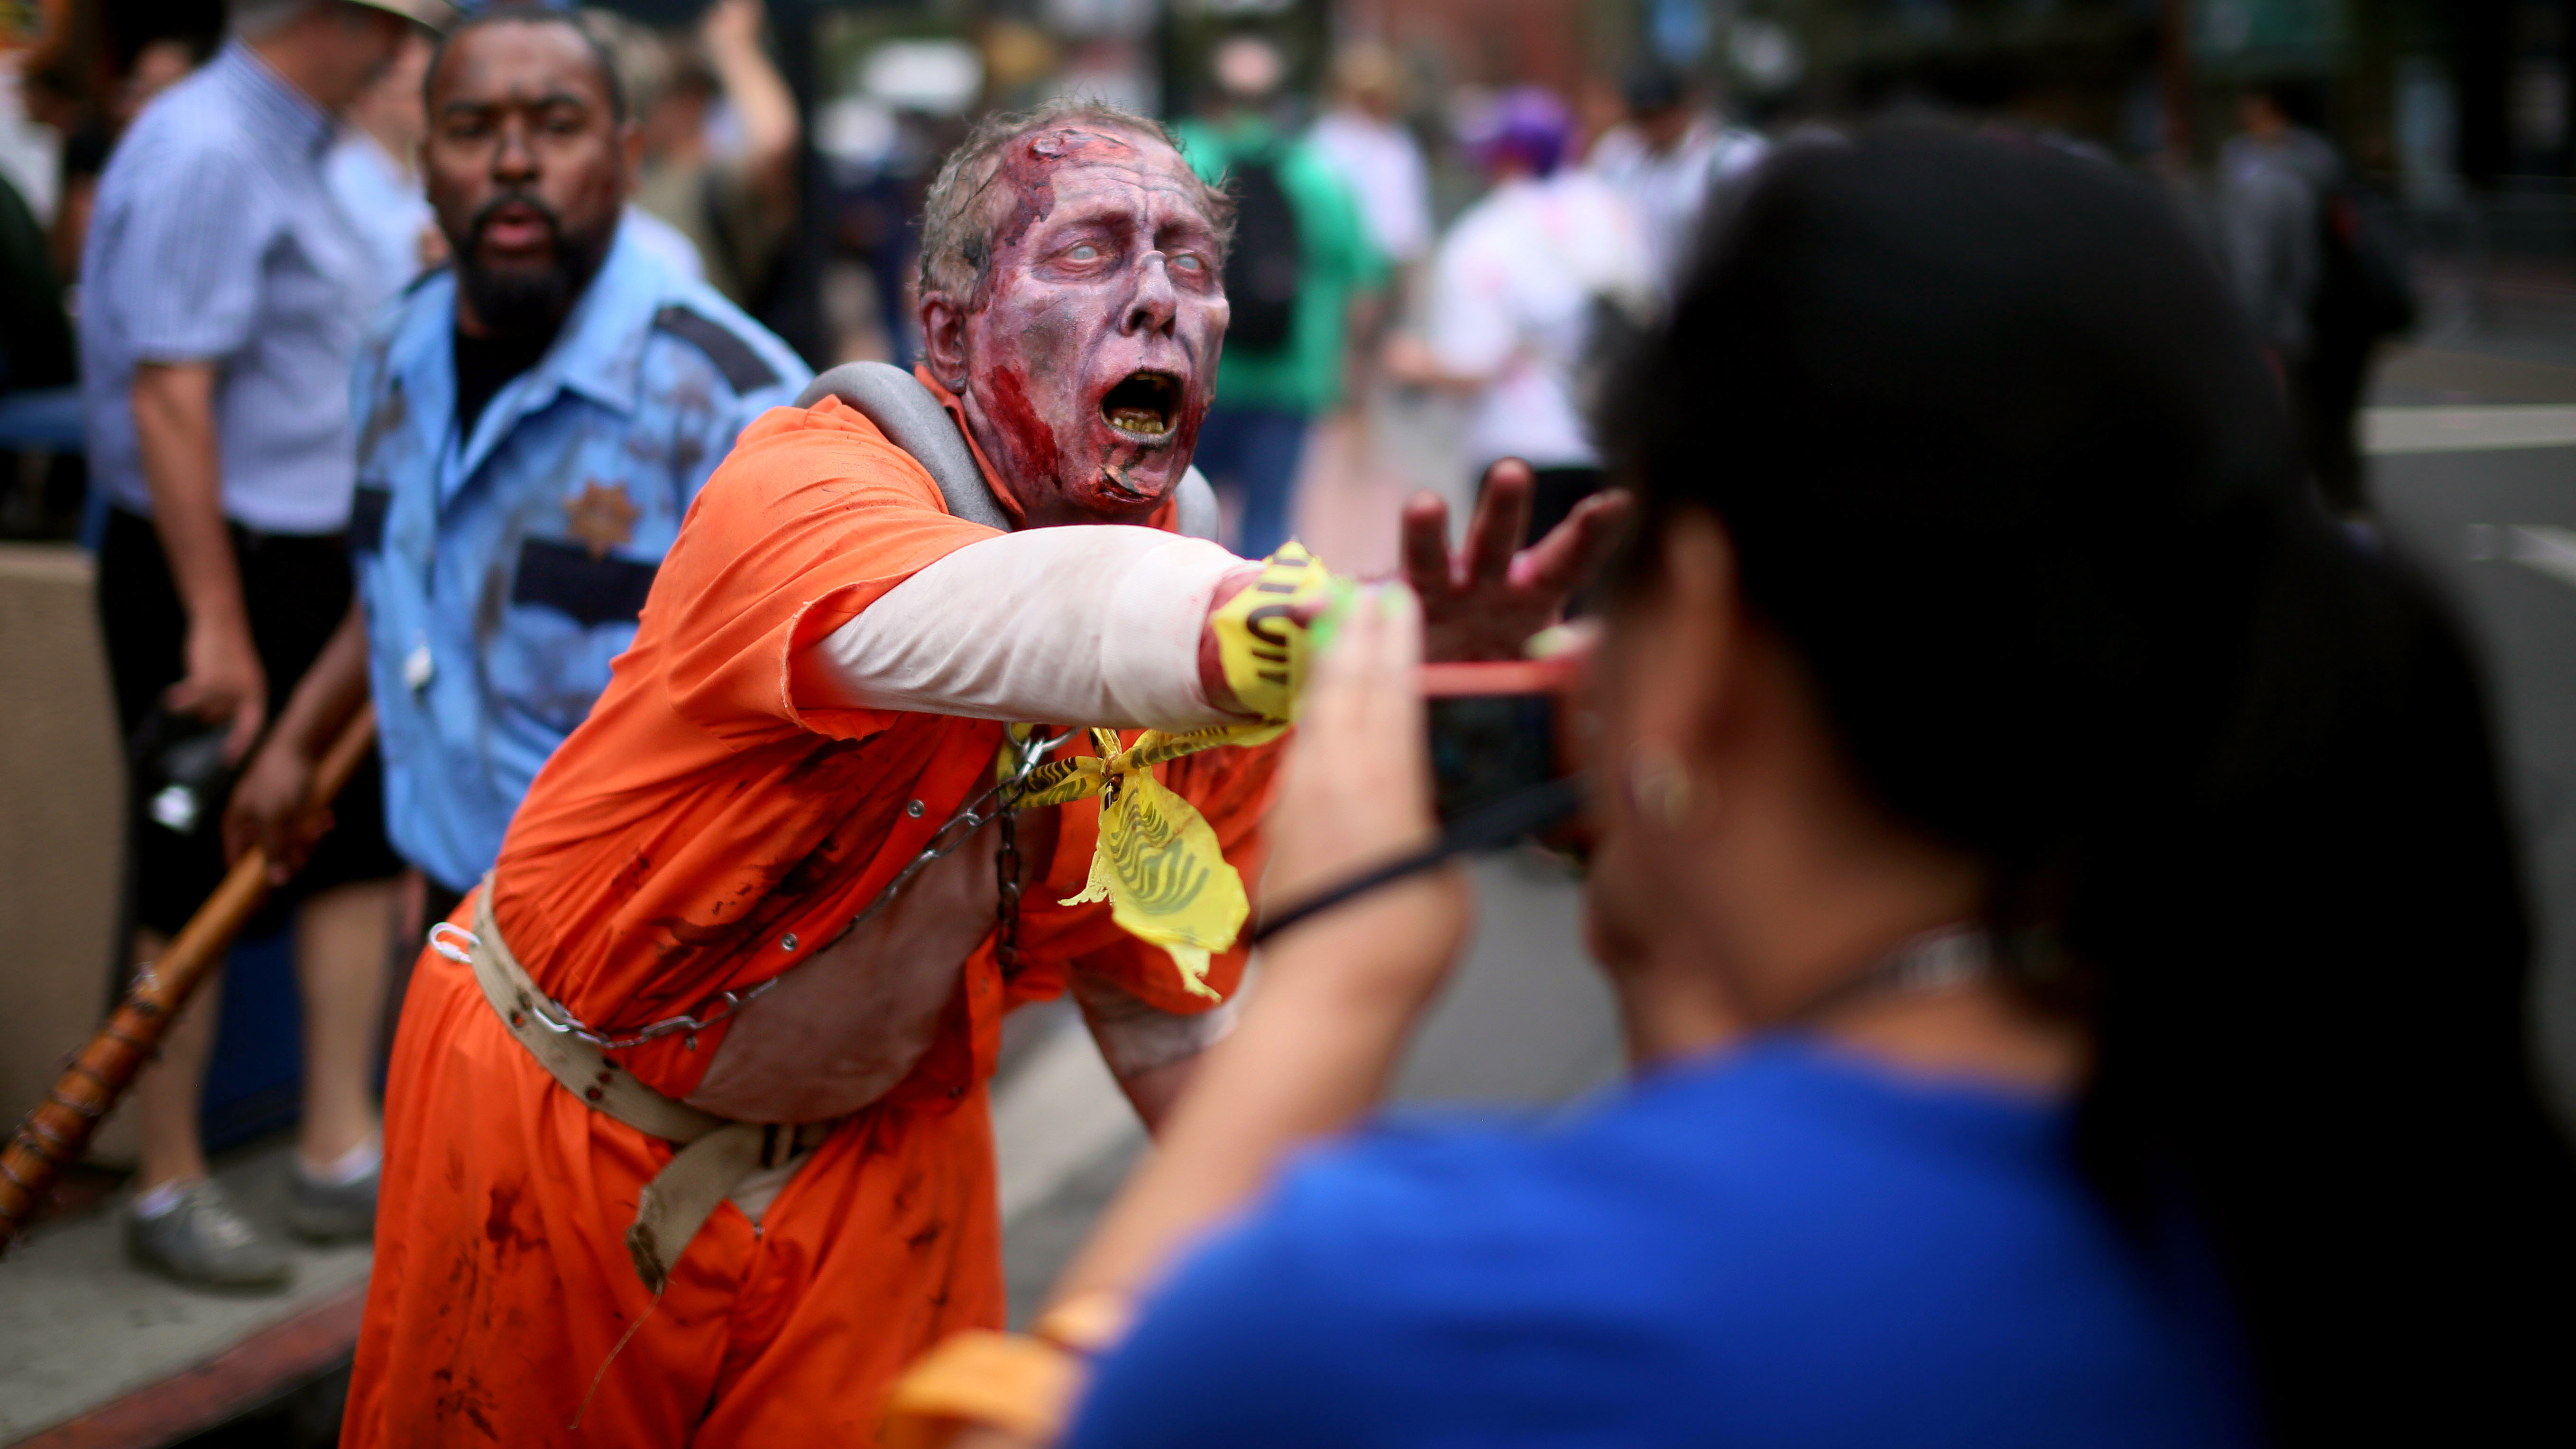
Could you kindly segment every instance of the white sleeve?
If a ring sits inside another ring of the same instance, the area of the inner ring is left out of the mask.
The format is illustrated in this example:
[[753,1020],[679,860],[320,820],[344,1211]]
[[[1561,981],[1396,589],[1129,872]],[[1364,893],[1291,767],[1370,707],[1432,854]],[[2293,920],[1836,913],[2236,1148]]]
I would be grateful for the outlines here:
[[1085,525],[1030,530],[977,541],[922,569],[807,650],[794,669],[798,702],[809,706],[874,708],[1082,726],[1189,729],[1241,719],[1208,703],[1199,674],[1199,643],[1208,610],[1224,575],[1244,562],[1216,544],[1138,526]]

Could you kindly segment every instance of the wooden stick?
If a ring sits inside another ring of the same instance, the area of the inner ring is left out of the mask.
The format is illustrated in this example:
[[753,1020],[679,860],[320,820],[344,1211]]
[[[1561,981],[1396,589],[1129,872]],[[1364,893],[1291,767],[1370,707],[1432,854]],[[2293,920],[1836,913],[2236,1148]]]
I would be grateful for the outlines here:
[[[96,1127],[119,1100],[228,945],[269,892],[269,859],[256,845],[243,854],[160,957],[140,971],[124,997],[86,1047],[63,1070],[46,1099],[27,1115],[0,1155],[0,1252],[11,1246],[43,1206],[61,1169],[80,1160]],[[320,810],[336,798],[375,740],[375,715],[371,703],[363,705],[343,729],[317,769],[308,809]]]

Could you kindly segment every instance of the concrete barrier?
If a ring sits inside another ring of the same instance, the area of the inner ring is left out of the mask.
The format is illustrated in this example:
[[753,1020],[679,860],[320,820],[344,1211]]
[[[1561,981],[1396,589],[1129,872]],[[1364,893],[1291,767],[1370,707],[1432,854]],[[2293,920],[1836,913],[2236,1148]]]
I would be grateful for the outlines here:
[[[94,601],[95,575],[90,556],[68,545],[0,544],[0,1124],[11,1124],[43,1096],[66,1055],[81,1046],[104,1014],[115,959],[124,808],[121,745]],[[110,1124],[92,1152],[103,1161],[132,1161],[131,1116]]]

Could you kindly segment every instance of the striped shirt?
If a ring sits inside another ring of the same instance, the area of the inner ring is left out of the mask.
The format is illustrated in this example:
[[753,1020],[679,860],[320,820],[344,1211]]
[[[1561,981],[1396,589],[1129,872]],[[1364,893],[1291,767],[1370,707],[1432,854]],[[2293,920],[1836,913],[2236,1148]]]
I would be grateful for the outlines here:
[[102,178],[84,253],[80,327],[90,468],[113,502],[137,513],[151,512],[129,401],[137,363],[216,363],[220,369],[215,400],[223,511],[241,525],[265,532],[320,535],[345,528],[355,472],[348,380],[367,311],[379,300],[363,242],[326,189],[321,162],[336,130],[330,116],[278,77],[238,38],[206,66],[153,101],[120,142]]

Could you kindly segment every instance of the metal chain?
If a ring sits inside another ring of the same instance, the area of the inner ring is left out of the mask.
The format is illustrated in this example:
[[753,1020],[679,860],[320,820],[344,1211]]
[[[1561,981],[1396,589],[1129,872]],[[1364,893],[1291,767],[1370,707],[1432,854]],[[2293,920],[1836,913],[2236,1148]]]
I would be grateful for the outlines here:
[[[1031,776],[1053,751],[1073,739],[1078,731],[1070,729],[1052,737],[1022,741],[1006,736],[1006,745],[1020,752],[1014,773],[978,794],[933,832],[927,844],[849,923],[852,930],[886,907],[909,882],[932,863],[960,849],[988,823],[1001,822],[1001,845],[996,864],[1001,899],[997,905],[996,956],[1006,976],[1018,970],[1017,926],[1021,889],[1014,813]],[[620,1034],[614,1028],[591,1028],[551,998],[530,1007],[530,1015],[551,1032],[569,1036],[604,1050],[625,1050],[679,1032],[696,1033],[727,1019],[783,981],[784,973],[743,991],[723,991],[707,1016],[678,1015]],[[473,933],[443,922],[429,932],[429,945],[445,958],[470,965]],[[467,944],[462,950],[441,933],[463,937]]]
[[1018,941],[1019,909],[1022,888],[1015,813],[1006,810],[999,819],[999,847],[996,860],[997,894],[994,955],[1005,980],[1014,978],[1020,969]]

